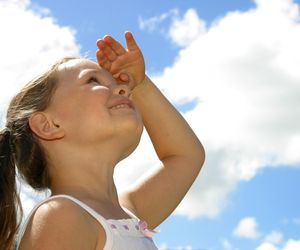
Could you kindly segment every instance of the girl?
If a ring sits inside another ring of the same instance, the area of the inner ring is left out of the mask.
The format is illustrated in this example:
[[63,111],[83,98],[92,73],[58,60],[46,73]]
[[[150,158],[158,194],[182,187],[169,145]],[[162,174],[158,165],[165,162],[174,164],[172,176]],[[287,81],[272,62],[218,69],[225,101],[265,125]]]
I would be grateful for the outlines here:
[[[48,71],[28,84],[12,99],[7,112],[6,125],[0,136],[0,164],[1,220],[0,243],[2,249],[11,249],[18,225],[17,213],[20,207],[20,203],[15,184],[16,165],[21,176],[35,189],[51,189],[51,197],[37,205],[30,214],[18,237],[18,250],[57,250],[128,249],[132,250],[157,249],[151,238],[152,230],[168,217],[180,202],[197,176],[204,162],[204,149],[187,123],[145,74],[145,66],[142,54],[131,33],[125,32],[126,49],[110,35],[97,41],[98,50],[96,54],[98,63],[86,59],[76,58],[65,58],[56,64]],[[149,134],[161,165],[129,189],[119,194],[116,189],[113,178],[114,168],[118,162],[131,154],[138,145],[144,125]]]

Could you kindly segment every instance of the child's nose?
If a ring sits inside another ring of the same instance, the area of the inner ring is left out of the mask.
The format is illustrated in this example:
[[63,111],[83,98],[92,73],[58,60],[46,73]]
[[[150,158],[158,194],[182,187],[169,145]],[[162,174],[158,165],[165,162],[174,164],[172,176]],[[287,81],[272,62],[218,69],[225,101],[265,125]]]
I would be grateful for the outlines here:
[[129,86],[125,84],[116,84],[113,89],[113,92],[114,94],[123,96],[128,97],[130,96],[131,91]]

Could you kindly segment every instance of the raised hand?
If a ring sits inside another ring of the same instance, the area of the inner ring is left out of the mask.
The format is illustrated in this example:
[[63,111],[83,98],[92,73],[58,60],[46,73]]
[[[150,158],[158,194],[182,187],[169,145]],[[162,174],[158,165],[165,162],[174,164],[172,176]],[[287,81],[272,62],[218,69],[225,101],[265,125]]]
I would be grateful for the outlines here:
[[131,32],[126,32],[125,35],[127,50],[117,41],[111,36],[107,35],[102,39],[97,40],[97,44],[98,50],[96,53],[97,60],[100,66],[104,68],[108,71],[119,81],[123,82],[128,83],[132,89],[134,88],[144,80],[145,76],[145,66],[144,59],[142,53],[135,40]]

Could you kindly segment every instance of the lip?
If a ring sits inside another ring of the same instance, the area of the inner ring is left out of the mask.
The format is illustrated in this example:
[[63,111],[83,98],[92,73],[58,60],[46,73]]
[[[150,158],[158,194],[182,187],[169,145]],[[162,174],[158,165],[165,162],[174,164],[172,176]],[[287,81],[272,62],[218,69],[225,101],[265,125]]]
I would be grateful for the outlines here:
[[[130,99],[123,97],[122,98],[118,98],[112,99],[114,100],[110,103],[109,108],[112,109],[126,108],[128,107],[133,110],[135,110],[134,104],[133,103]],[[122,107],[122,105],[125,105],[125,107]],[[119,106],[121,107],[118,107]]]

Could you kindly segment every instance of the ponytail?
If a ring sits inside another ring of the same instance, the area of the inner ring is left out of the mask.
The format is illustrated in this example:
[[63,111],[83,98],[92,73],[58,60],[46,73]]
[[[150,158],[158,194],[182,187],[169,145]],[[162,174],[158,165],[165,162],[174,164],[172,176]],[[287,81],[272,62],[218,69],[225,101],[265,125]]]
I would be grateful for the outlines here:
[[10,130],[6,128],[0,132],[0,226],[0,243],[1,249],[7,250],[12,248],[16,232],[19,226],[18,217],[17,212],[22,212],[21,205],[16,185],[16,168],[14,162],[14,145],[13,136]]

